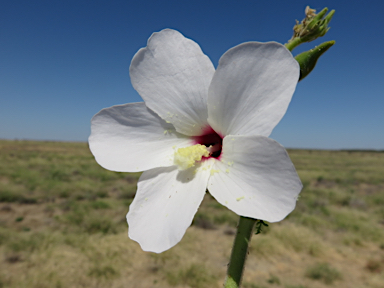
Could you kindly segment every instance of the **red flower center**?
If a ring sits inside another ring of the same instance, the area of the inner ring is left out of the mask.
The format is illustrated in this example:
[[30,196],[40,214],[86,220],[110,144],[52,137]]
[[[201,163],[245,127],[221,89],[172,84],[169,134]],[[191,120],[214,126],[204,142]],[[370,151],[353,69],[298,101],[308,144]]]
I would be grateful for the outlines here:
[[203,157],[203,160],[206,159],[213,157],[214,158],[219,159],[221,155],[222,149],[222,143],[223,137],[222,137],[218,134],[209,126],[205,128],[203,134],[199,136],[194,136],[192,137],[196,143],[197,144],[205,145],[210,153],[210,156],[206,157]]

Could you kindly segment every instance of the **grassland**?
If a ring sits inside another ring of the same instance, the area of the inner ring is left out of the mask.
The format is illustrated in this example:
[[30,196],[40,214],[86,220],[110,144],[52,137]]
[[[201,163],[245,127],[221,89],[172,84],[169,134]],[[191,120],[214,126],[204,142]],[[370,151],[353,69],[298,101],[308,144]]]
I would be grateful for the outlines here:
[[[127,227],[125,215],[135,194],[137,180],[140,174],[119,173],[107,171],[97,165],[89,151],[86,143],[67,143],[0,140],[0,287],[58,288],[63,287],[192,287],[222,287],[236,225],[237,216],[220,205],[207,193],[200,209],[182,241],[169,251],[159,254],[142,252],[138,244],[127,238]],[[369,151],[326,151],[290,150],[289,154],[297,169],[304,186],[295,211],[282,222],[272,224],[260,234],[253,237],[242,286],[248,288],[282,287],[286,288],[357,287],[383,288],[384,282],[384,153]]]

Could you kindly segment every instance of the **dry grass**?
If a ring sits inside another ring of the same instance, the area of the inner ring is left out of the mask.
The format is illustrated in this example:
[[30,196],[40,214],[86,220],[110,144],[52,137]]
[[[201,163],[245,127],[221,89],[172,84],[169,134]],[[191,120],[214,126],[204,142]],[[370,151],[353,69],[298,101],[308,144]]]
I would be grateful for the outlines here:
[[[178,245],[162,254],[142,252],[138,244],[128,239],[125,215],[134,196],[139,174],[117,173],[104,170],[96,164],[85,143],[67,143],[0,140],[0,287],[28,287],[32,288],[57,287],[203,287],[222,287],[233,239],[237,216],[220,205],[210,195],[206,196],[192,226]],[[282,222],[271,224],[260,234],[253,237],[244,277],[243,288],[278,287],[291,288],[352,287],[384,288],[384,153],[369,151],[329,151],[289,150],[290,155],[304,184],[304,188],[295,211]]]

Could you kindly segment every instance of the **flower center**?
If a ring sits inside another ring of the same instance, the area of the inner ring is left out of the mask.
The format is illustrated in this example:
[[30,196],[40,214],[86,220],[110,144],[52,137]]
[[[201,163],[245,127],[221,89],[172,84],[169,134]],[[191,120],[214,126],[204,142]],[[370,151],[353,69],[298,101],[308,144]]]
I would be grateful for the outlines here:
[[211,157],[218,159],[220,157],[222,149],[222,137],[214,131],[211,127],[207,127],[204,132],[201,136],[195,136],[193,137],[196,143],[199,144],[206,146],[210,154],[209,154],[208,158]]
[[210,127],[208,127],[201,136],[194,136],[193,139],[195,140],[196,144],[188,147],[180,148],[175,152],[174,157],[174,164],[178,166],[179,170],[185,170],[189,168],[194,167],[196,162],[202,161],[211,157],[218,159],[220,157],[222,148],[222,138]]

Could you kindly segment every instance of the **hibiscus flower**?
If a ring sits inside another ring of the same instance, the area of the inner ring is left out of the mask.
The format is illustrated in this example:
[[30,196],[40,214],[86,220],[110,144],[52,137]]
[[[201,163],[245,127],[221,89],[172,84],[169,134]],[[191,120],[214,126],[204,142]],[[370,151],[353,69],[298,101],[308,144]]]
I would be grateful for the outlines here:
[[288,50],[283,45],[273,42],[266,43],[250,42],[241,44],[227,51],[221,58],[216,70],[210,60],[202,51],[198,44],[174,30],[166,29],[151,35],[146,47],[139,50],[131,61],[130,74],[132,84],[145,102],[114,106],[102,110],[93,117],[88,145],[100,166],[113,171],[128,172],[144,171],[139,179],[137,191],[128,213],[129,237],[139,243],[143,250],[161,253],[179,242],[190,225],[207,190],[220,203],[241,216],[273,222],[282,220],[294,209],[297,197],[302,188],[302,184],[286,151],[280,144],[268,137],[285,113],[292,97],[299,77],[299,65]]

